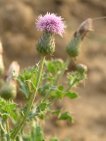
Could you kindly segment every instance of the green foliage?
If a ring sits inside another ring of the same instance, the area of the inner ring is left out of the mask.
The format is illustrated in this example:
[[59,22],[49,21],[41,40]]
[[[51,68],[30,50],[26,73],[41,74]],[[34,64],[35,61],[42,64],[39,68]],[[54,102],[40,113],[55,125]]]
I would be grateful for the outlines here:
[[46,67],[48,72],[53,74],[57,74],[61,73],[61,72],[65,66],[65,64],[63,60],[59,59],[55,59],[53,60],[49,61],[51,60],[45,62]]
[[3,100],[5,99],[0,98],[0,116],[3,120],[7,120],[5,119],[10,118],[16,120],[17,119],[16,110],[16,104],[14,102]]
[[68,84],[70,88],[77,86],[77,85],[85,79],[86,79],[86,73],[84,72],[82,73],[78,71],[74,71],[72,72],[71,72],[67,74]]
[[73,118],[71,114],[68,112],[62,112],[61,110],[57,110],[52,112],[54,113],[52,114],[56,115],[58,120],[65,120],[71,122],[73,122]]
[[28,137],[27,134],[24,138],[23,136],[23,141],[45,141],[44,138],[44,136],[42,128],[38,125],[33,124],[35,125],[32,129],[32,131],[30,135]]
[[[20,109],[20,108],[17,110],[16,104],[10,101],[7,101],[1,98],[0,99],[0,117],[2,117],[2,119],[6,121],[9,118],[17,121],[18,119],[22,119],[22,120],[19,124],[17,123],[15,128],[12,130],[12,134],[11,138],[13,139],[14,136],[19,128],[23,129],[20,135],[18,133],[16,140],[17,141],[46,141],[46,137],[45,137],[41,127],[37,124],[32,125],[32,121],[37,122],[35,121],[43,120],[47,117],[48,118],[52,116],[56,116],[58,120],[62,120],[70,122],[73,122],[73,118],[72,114],[67,111],[63,111],[60,107],[60,109],[56,109],[55,104],[58,100],[62,100],[66,97],[70,99],[70,100],[74,99],[78,97],[78,96],[75,91],[74,93],[71,89],[76,86],[82,81],[87,78],[86,77],[86,72],[84,71],[79,71],[79,69],[71,72],[66,72],[68,66],[67,62],[65,62],[60,59],[56,59],[54,60],[45,61],[44,64],[44,72],[43,72],[39,75],[40,72],[40,64],[36,65],[36,67],[27,68],[23,71],[22,71],[17,79],[19,86],[20,89],[26,98],[26,102],[27,102],[24,108]],[[31,132],[27,135],[24,132],[24,128],[21,127],[21,126],[25,120],[26,121],[31,124],[30,128]],[[54,137],[49,140],[51,141],[59,141],[59,139]],[[37,88],[38,81],[39,76],[42,78],[40,80],[40,84]],[[31,99],[35,97],[37,102],[34,102],[35,99]],[[64,81],[65,82],[61,81],[58,80],[63,79]],[[6,139],[7,139],[7,137],[3,135]],[[10,138],[9,135],[8,138]],[[29,109],[28,107],[29,104]],[[21,113],[23,114],[18,114]]]
[[59,116],[59,120],[63,120],[72,121],[73,120],[72,115],[68,112],[63,112],[65,113],[61,113]]
[[17,79],[20,85],[20,90],[22,91],[26,98],[28,98],[30,93],[33,93],[36,89],[37,78],[38,72],[38,67],[33,67],[31,68],[25,69],[19,76]]
[[77,98],[79,96],[74,92],[69,92],[71,91],[67,92],[66,91],[66,96],[71,99]]
[[47,100],[43,100],[45,101],[41,101],[37,106],[36,109],[36,113],[38,113],[38,117],[41,119],[45,119],[44,118],[49,110],[49,108],[50,102]]
[[32,129],[31,136],[31,141],[44,141],[44,137],[43,132],[40,126],[38,125],[37,125]]

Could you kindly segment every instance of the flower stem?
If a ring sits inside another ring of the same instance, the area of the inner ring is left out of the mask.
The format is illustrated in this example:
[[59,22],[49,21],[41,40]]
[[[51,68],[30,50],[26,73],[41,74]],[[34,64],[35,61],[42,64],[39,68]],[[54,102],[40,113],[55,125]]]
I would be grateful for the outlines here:
[[14,140],[19,132],[20,132],[25,124],[26,121],[32,107],[37,93],[38,91],[39,86],[42,76],[43,69],[45,58],[46,57],[42,57],[40,62],[40,66],[39,66],[37,79],[36,84],[36,89],[34,94],[30,94],[30,96],[28,102],[26,106],[26,110],[24,116],[19,120],[21,121],[18,121],[16,126],[14,130],[13,130],[11,134],[11,138]]

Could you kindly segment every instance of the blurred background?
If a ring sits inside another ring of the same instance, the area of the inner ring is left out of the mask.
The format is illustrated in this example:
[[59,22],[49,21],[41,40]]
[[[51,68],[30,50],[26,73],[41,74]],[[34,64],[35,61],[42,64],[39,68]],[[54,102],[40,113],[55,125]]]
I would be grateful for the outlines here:
[[[22,68],[33,65],[39,60],[39,56],[36,52],[36,47],[35,47],[37,39],[40,37],[41,33],[36,30],[35,25],[35,21],[39,14],[45,14],[47,11],[56,13],[64,18],[67,28],[63,38],[56,37],[56,52],[54,56],[56,57],[65,59],[68,56],[65,52],[65,48],[67,44],[70,40],[74,32],[82,21],[83,21],[90,17],[91,18],[106,16],[106,0],[0,0],[0,38],[3,44],[4,50],[5,63],[7,67],[12,60],[17,60]],[[79,63],[83,63],[87,65],[89,69],[88,72],[88,78],[82,86],[76,89],[78,90],[80,97],[77,99],[72,101],[65,99],[63,107],[69,110],[74,115],[75,121],[72,125],[60,122],[56,124],[48,123],[46,127],[46,131],[48,135],[58,135],[61,139],[66,138],[72,139],[72,141],[106,141],[106,19],[102,20],[94,20],[94,32],[90,33],[86,38],[83,43],[81,51],[78,60]]]

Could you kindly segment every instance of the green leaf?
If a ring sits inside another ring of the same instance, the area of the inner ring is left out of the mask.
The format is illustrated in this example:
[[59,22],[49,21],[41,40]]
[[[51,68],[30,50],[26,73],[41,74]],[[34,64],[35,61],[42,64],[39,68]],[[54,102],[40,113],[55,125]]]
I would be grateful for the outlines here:
[[16,120],[17,119],[16,108],[16,104],[14,102],[3,100],[5,99],[0,98],[0,116],[5,120],[9,117],[12,119]]
[[43,131],[39,125],[35,125],[37,126],[32,129],[31,137],[31,141],[44,141],[44,136]]
[[44,84],[42,87],[39,88],[38,92],[43,96],[45,96],[48,92],[50,90],[51,84],[49,83]]
[[55,74],[60,73],[63,68],[65,67],[65,62],[64,64],[63,60],[59,59],[54,59],[56,60],[47,61],[45,62],[47,69],[48,72]]
[[65,94],[64,87],[62,86],[57,86],[59,87],[56,86],[52,86],[54,87],[50,88],[51,90],[50,94],[52,98],[59,99],[60,99],[64,98]]
[[56,115],[56,117],[60,120],[64,120],[71,121],[72,123],[73,119],[72,115],[68,112],[62,112],[60,108],[59,110],[53,111],[52,114]]
[[38,72],[38,67],[34,67],[26,69],[21,73],[20,74],[17,80],[18,80],[18,81],[20,85],[20,90],[22,91],[26,98],[28,98],[30,93],[33,93],[35,91],[36,87]]
[[59,116],[59,120],[65,120],[72,121],[73,120],[72,115],[68,112],[64,112],[66,113],[61,113]]
[[36,106],[33,110],[31,114],[30,112],[29,118],[35,118],[33,117],[37,116],[41,119],[42,119],[47,115],[45,114],[49,111],[49,107],[50,103],[47,101],[42,101],[37,105]]
[[38,108],[39,111],[45,111],[48,107],[49,103],[46,101],[42,102],[41,102]]
[[[24,134],[23,141],[45,141],[44,138],[44,134],[42,128],[37,124],[36,126],[35,123],[34,123],[30,134]],[[17,139],[17,141],[18,141],[18,140]],[[19,141],[20,141],[20,140],[19,139]]]
[[23,93],[26,98],[30,97],[29,96],[29,89],[27,84],[25,84],[27,83],[21,80],[18,80],[18,81],[20,85],[20,86],[19,90]]
[[66,95],[68,98],[73,99],[77,98],[79,96],[74,92],[67,92]]
[[71,87],[75,87],[76,86],[81,82],[86,79],[86,73],[84,72],[85,73],[80,73],[77,71],[72,72],[67,74],[68,81],[68,85]]

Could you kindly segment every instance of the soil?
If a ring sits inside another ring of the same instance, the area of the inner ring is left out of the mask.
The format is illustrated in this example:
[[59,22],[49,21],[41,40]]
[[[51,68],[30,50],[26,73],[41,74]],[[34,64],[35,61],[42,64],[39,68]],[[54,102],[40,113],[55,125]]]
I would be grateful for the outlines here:
[[[36,52],[35,46],[38,38],[40,37],[41,33],[36,30],[35,25],[35,20],[39,14],[45,14],[47,11],[56,13],[62,16],[66,22],[67,28],[63,38],[56,37],[56,43],[57,47],[56,52],[54,56],[56,57],[65,59],[67,55],[64,53],[65,47],[70,40],[73,33],[77,28],[81,22],[89,17],[93,18],[96,17],[106,16],[106,0],[38,0],[17,0],[19,1],[13,0],[0,0],[0,37],[3,44],[4,50],[5,63],[7,67],[12,60],[17,60],[22,68],[30,65],[34,65],[38,60],[39,56]],[[80,88],[76,88],[79,93],[79,98],[74,100],[70,100],[66,99],[64,100],[64,104],[60,103],[63,107],[71,112],[75,118],[75,122],[72,124],[67,123],[53,124],[49,121],[46,131],[48,136],[55,135],[60,137],[61,139],[68,138],[73,141],[106,141],[106,65],[106,20],[94,20],[94,32],[90,33],[85,40],[81,48],[79,57],[77,62],[86,64],[88,67],[88,78],[83,85],[80,85]]]

